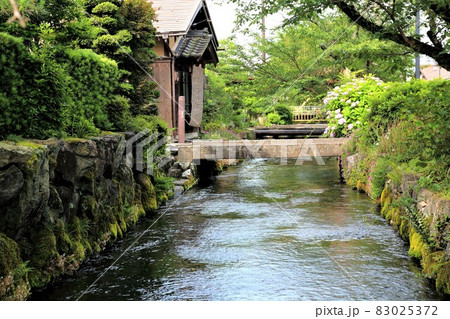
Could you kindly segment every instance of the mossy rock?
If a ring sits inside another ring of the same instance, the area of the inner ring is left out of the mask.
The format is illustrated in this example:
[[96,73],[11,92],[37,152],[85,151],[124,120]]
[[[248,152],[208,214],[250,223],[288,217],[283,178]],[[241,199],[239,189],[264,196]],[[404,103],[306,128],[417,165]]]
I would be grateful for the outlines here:
[[413,229],[410,230],[409,243],[410,241],[409,255],[414,258],[421,259],[422,259],[424,254],[427,249],[427,245],[422,239],[420,235]]
[[22,141],[17,143],[16,145],[29,148],[36,150],[37,149],[45,149],[45,146],[44,146],[40,144],[35,143],[28,140],[26,141]]
[[425,276],[431,279],[436,279],[439,271],[443,265],[444,263],[445,256],[445,252],[443,251],[437,251],[433,252],[428,248],[423,250],[423,257],[421,263]]
[[74,256],[76,260],[80,262],[84,260],[86,255],[85,254],[85,248],[81,242],[78,241],[74,243],[75,250],[74,251]]
[[146,213],[141,203],[135,203],[129,207],[130,212],[129,215],[127,222],[132,225],[136,224],[141,216],[145,216],[147,214]]
[[23,263],[20,253],[19,245],[13,240],[0,232],[0,300],[14,301],[15,300],[24,300],[30,294],[30,286],[28,282],[28,270],[29,272],[28,262]]
[[6,276],[10,274],[23,262],[21,258],[18,244],[13,240],[8,237],[2,233],[0,233],[0,277]]
[[136,181],[141,187],[141,201],[145,211],[148,213],[152,213],[156,211],[158,207],[157,198],[155,188],[151,180],[150,176],[139,172],[136,176]]
[[110,224],[110,231],[113,239],[116,239],[123,236],[123,233],[118,223],[113,223],[115,224]]
[[59,255],[56,246],[56,238],[54,233],[50,228],[45,226],[41,226],[39,231],[31,236],[31,242],[33,249],[33,254],[29,265],[37,269],[42,269],[49,265],[53,259],[56,259]]
[[443,264],[440,268],[437,273],[436,282],[436,288],[439,293],[447,294],[450,295],[450,261],[448,261]]
[[411,228],[409,222],[405,219],[402,218],[401,221],[399,228],[399,232],[402,237],[402,238],[407,239],[409,238],[409,236]]
[[380,205],[383,206],[392,202],[392,195],[389,187],[388,186],[384,186],[386,187],[384,188],[380,198]]
[[366,184],[359,180],[358,180],[356,184],[356,189],[361,192],[368,192],[366,191],[367,189]]
[[56,223],[55,229],[54,232],[56,238],[57,248],[58,252],[66,254],[72,253],[71,252],[73,248],[73,243],[70,237],[68,232],[67,232],[65,223],[60,219],[58,219]]

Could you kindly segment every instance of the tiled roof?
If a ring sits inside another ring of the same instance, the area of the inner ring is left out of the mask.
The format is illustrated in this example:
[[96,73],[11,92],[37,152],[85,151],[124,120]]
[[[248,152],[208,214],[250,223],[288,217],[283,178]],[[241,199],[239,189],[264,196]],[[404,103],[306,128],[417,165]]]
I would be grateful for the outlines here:
[[201,7],[203,0],[148,0],[153,2],[153,7],[155,10],[157,15],[155,24],[158,33],[180,33],[187,32],[193,20]]
[[203,55],[207,48],[212,38],[207,29],[203,30],[195,30],[189,31],[186,37],[181,37],[180,41],[175,50],[175,54],[182,57],[187,58],[199,58]]

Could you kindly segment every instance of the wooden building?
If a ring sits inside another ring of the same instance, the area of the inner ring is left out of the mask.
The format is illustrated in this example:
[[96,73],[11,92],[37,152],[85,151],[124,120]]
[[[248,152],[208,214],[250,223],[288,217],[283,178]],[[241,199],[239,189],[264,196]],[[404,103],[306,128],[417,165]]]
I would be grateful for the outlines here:
[[153,69],[154,79],[159,85],[160,94],[159,103],[159,114],[168,124],[170,128],[177,128],[178,118],[178,96],[184,96],[186,100],[185,113],[186,133],[198,132],[202,121],[205,85],[206,80],[204,67],[208,64],[218,64],[217,52],[218,42],[211,20],[207,5],[205,0],[152,0],[156,15],[156,22],[157,34],[155,51],[158,57]]

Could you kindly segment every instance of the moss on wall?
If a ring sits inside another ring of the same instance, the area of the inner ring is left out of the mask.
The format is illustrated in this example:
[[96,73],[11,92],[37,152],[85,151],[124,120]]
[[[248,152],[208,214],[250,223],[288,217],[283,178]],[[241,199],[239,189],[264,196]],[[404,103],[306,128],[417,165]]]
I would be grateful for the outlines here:
[[[140,217],[150,213],[154,213],[162,202],[168,200],[173,192],[172,180],[159,179],[162,185],[146,174],[135,172],[127,165],[124,152],[126,143],[123,135],[104,135],[90,139],[74,139],[45,141],[45,146],[27,141],[18,144],[8,143],[0,144],[0,165],[16,165],[25,177],[24,185],[13,200],[0,207],[0,215],[12,216],[0,225],[0,300],[25,300],[30,292],[30,288],[40,289],[56,280],[63,274],[72,274],[91,253],[99,252],[108,244],[123,236],[125,232],[137,223]],[[17,205],[17,197],[21,202],[33,205]]]
[[435,247],[430,246],[424,238],[416,230],[407,217],[402,211],[402,208],[392,204],[395,200],[390,186],[386,185],[383,191],[380,199],[381,211],[381,215],[387,219],[399,232],[401,236],[409,242],[409,255],[414,258],[420,261],[422,272],[426,277],[435,281],[436,290],[440,293],[445,294],[450,294],[450,262],[446,259],[448,258],[444,250],[440,250]]

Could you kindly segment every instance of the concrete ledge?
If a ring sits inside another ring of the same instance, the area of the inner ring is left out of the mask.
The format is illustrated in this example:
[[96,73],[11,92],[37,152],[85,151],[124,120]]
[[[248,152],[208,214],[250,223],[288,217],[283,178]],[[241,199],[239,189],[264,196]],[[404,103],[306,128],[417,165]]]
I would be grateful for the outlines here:
[[178,150],[178,161],[183,162],[192,162],[200,160],[246,159],[249,158],[287,158],[318,157],[325,157],[340,156],[342,153],[342,146],[349,140],[346,138],[319,138],[317,139],[299,139],[277,140],[196,140],[192,143],[180,144]]

